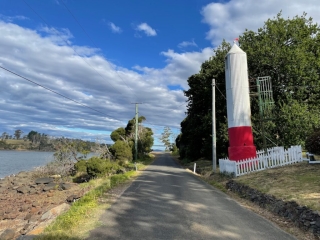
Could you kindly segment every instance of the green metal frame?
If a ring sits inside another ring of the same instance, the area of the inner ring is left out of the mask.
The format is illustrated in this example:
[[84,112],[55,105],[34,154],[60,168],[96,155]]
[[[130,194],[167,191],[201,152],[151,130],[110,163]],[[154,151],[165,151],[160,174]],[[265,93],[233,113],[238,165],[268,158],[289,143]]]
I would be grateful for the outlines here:
[[272,118],[266,116],[271,114],[272,113],[274,106],[273,94],[272,87],[271,78],[270,76],[266,76],[264,77],[258,77],[256,80],[258,95],[259,106],[260,120],[263,142],[263,147],[266,152],[266,148],[267,150],[265,131],[264,126],[264,122],[265,122],[272,119]]

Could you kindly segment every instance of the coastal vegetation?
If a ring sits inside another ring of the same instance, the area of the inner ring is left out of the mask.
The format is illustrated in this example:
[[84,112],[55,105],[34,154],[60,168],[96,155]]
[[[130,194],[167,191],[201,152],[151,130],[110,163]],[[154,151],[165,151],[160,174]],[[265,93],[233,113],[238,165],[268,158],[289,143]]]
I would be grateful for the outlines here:
[[95,142],[80,140],[82,139],[71,139],[63,137],[58,137],[50,136],[44,133],[40,133],[32,130],[26,135],[22,136],[22,131],[18,129],[13,135],[9,135],[7,132],[2,133],[0,141],[0,150],[21,150],[44,151],[56,151],[60,146],[62,142],[76,143],[80,148],[90,152],[90,149],[94,147],[96,144]]
[[[11,190],[15,193],[19,199],[21,191],[26,196],[37,192],[37,202],[40,207],[40,202],[47,203],[50,197],[53,204],[66,201],[72,203],[70,210],[58,217],[54,223],[48,227],[44,235],[39,236],[39,239],[75,239],[75,237],[83,237],[84,229],[88,230],[94,228],[98,222],[97,215],[101,214],[101,211],[107,208],[109,204],[103,203],[106,199],[105,195],[107,191],[129,180],[138,175],[138,170],[142,169],[153,160],[153,156],[150,154],[153,143],[153,133],[151,129],[143,126],[144,117],[139,117],[139,124],[135,124],[135,119],[130,120],[125,128],[119,128],[112,132],[111,137],[114,142],[114,145],[86,142],[78,139],[54,138],[32,131],[27,136],[28,139],[10,139],[9,137],[2,140],[5,144],[9,145],[15,142],[23,143],[29,141],[29,144],[35,144],[42,140],[47,139],[55,151],[53,155],[55,159],[43,166],[38,167],[29,173],[19,173],[15,180],[15,174],[2,180],[7,186],[0,189],[7,196]],[[21,229],[21,226],[4,231],[0,228],[0,238],[9,234],[26,234],[30,232],[37,235],[43,231],[43,226],[38,226],[41,222],[40,220],[32,225],[28,225]],[[13,206],[11,215],[2,211],[0,214],[4,219],[15,219],[15,210]],[[29,185],[25,186],[16,186],[22,177],[29,175]],[[33,207],[29,210],[27,205],[23,207],[30,213],[32,209],[42,213],[48,210],[46,205],[43,209]],[[135,129],[138,125],[137,145],[138,149],[137,153],[138,159],[133,160],[136,151],[135,146]],[[46,181],[45,186],[40,186],[30,187],[33,182],[39,183],[40,182]],[[95,152],[95,156],[88,158],[89,152]],[[60,192],[64,190],[70,190],[62,194]],[[38,215],[33,218],[42,217]],[[79,193],[79,188],[82,189]],[[55,203],[53,199],[57,200]]]
[[[90,187],[90,191],[72,205],[69,211],[61,215],[49,226],[45,230],[45,232],[35,238],[39,240],[62,239],[83,239],[89,236],[88,235],[89,231],[93,229],[99,225],[99,216],[108,208],[109,208],[112,201],[107,193],[109,190],[119,186],[133,179],[138,176],[139,172],[132,170],[127,172],[123,172],[109,176],[104,176],[99,178],[93,179],[89,182],[82,183],[81,186],[84,188]],[[153,161],[153,155],[146,155],[137,161],[137,169],[142,170]],[[128,167],[134,167],[133,163],[129,163]]]

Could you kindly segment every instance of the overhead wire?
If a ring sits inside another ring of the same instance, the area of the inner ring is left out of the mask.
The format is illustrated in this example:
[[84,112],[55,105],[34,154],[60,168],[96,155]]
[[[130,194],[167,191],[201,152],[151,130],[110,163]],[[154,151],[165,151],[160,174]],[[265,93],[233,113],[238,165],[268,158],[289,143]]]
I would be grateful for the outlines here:
[[[94,41],[93,40],[90,36],[85,30],[78,20],[72,12],[68,7],[63,0],[61,2],[75,21],[79,26],[88,38],[91,41],[95,48],[98,48]],[[49,25],[34,9],[24,0],[23,0],[26,5],[42,20],[45,24],[49,26]],[[122,81],[127,88],[132,91],[136,98],[138,98],[137,97],[132,88],[130,88],[119,74],[118,71],[115,71],[118,76]],[[93,68],[99,75],[103,78],[103,76]],[[90,67],[92,67],[88,62],[83,59]],[[69,45],[67,41],[62,38],[61,39]],[[76,51],[76,50],[73,49],[76,54],[80,56]],[[182,104],[177,107],[179,107],[185,104],[186,103],[182,103]],[[123,95],[121,92],[119,93]],[[173,109],[172,111],[174,111]],[[59,32],[58,33],[59,35]],[[60,35],[59,36],[60,38]]]
[[119,121],[122,122],[124,121],[115,118],[101,111],[97,110],[82,103],[64,95],[59,93],[58,92],[51,89],[40,84],[25,77],[6,68],[0,65],[0,68],[8,72],[25,80],[29,82],[47,90],[62,97],[80,105],[98,113],[103,114],[103,115]]
[[[75,100],[65,96],[53,90],[39,84],[31,80],[26,78],[3,67],[0,67],[7,71],[24,79],[48,90],[67,99],[76,103],[84,107],[85,107],[109,117],[122,122],[123,121],[112,117],[111,116],[104,113],[95,109],[85,105]],[[98,48],[90,36],[85,30],[72,12],[62,0],[62,3],[72,17],[82,30],[88,38],[93,44],[95,48]],[[40,15],[24,0],[22,1],[41,19],[48,27],[49,25]],[[82,58],[82,60],[86,62],[86,64],[94,70],[100,77],[104,78],[98,71],[89,64],[86,60]],[[119,74],[118,71],[115,71],[118,76],[129,90],[134,90],[128,86],[123,79]],[[68,46],[69,44],[65,39],[60,36],[60,33],[53,28],[53,30],[57,32],[58,36],[62,39],[60,40],[64,41]],[[79,57],[80,55],[73,47],[72,49]],[[178,106],[179,107],[185,104],[186,103],[183,103]],[[156,125],[158,126],[166,126],[164,125]],[[151,125],[155,125],[155,124],[148,123]],[[120,94],[122,94],[121,91]]]
[[[216,86],[216,87],[220,93],[224,98],[226,101],[226,99],[225,95],[221,92],[219,88]],[[265,136],[267,140],[268,140],[273,144],[276,146],[278,145],[272,141],[272,140]],[[261,134],[263,133],[259,131],[252,126],[252,129],[260,134]]]

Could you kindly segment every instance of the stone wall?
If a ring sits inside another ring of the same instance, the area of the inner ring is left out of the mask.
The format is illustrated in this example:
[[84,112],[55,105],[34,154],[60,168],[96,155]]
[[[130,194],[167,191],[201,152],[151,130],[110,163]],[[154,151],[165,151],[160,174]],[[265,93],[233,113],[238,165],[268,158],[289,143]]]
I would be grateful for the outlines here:
[[280,216],[284,217],[292,222],[297,226],[302,229],[306,231],[311,231],[315,236],[320,237],[320,214],[312,210],[305,206],[300,206],[294,201],[286,201],[280,200],[271,195],[266,194],[262,193],[243,184],[237,182],[233,180],[229,180],[226,185],[226,188],[231,191],[237,193],[241,197],[249,200],[253,202],[263,208],[267,209],[272,212]]

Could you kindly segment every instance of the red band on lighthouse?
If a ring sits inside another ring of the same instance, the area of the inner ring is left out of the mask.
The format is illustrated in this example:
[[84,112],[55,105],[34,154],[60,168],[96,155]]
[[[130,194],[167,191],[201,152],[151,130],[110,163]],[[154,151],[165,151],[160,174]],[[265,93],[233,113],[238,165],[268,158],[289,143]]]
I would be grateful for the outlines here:
[[247,67],[247,58],[246,53],[241,50],[235,43],[227,54],[225,63],[227,103],[228,128],[229,140],[229,147],[228,151],[230,160],[234,160],[236,161],[256,157],[256,149],[253,143],[253,137],[251,125],[251,115],[250,104],[249,89]]

